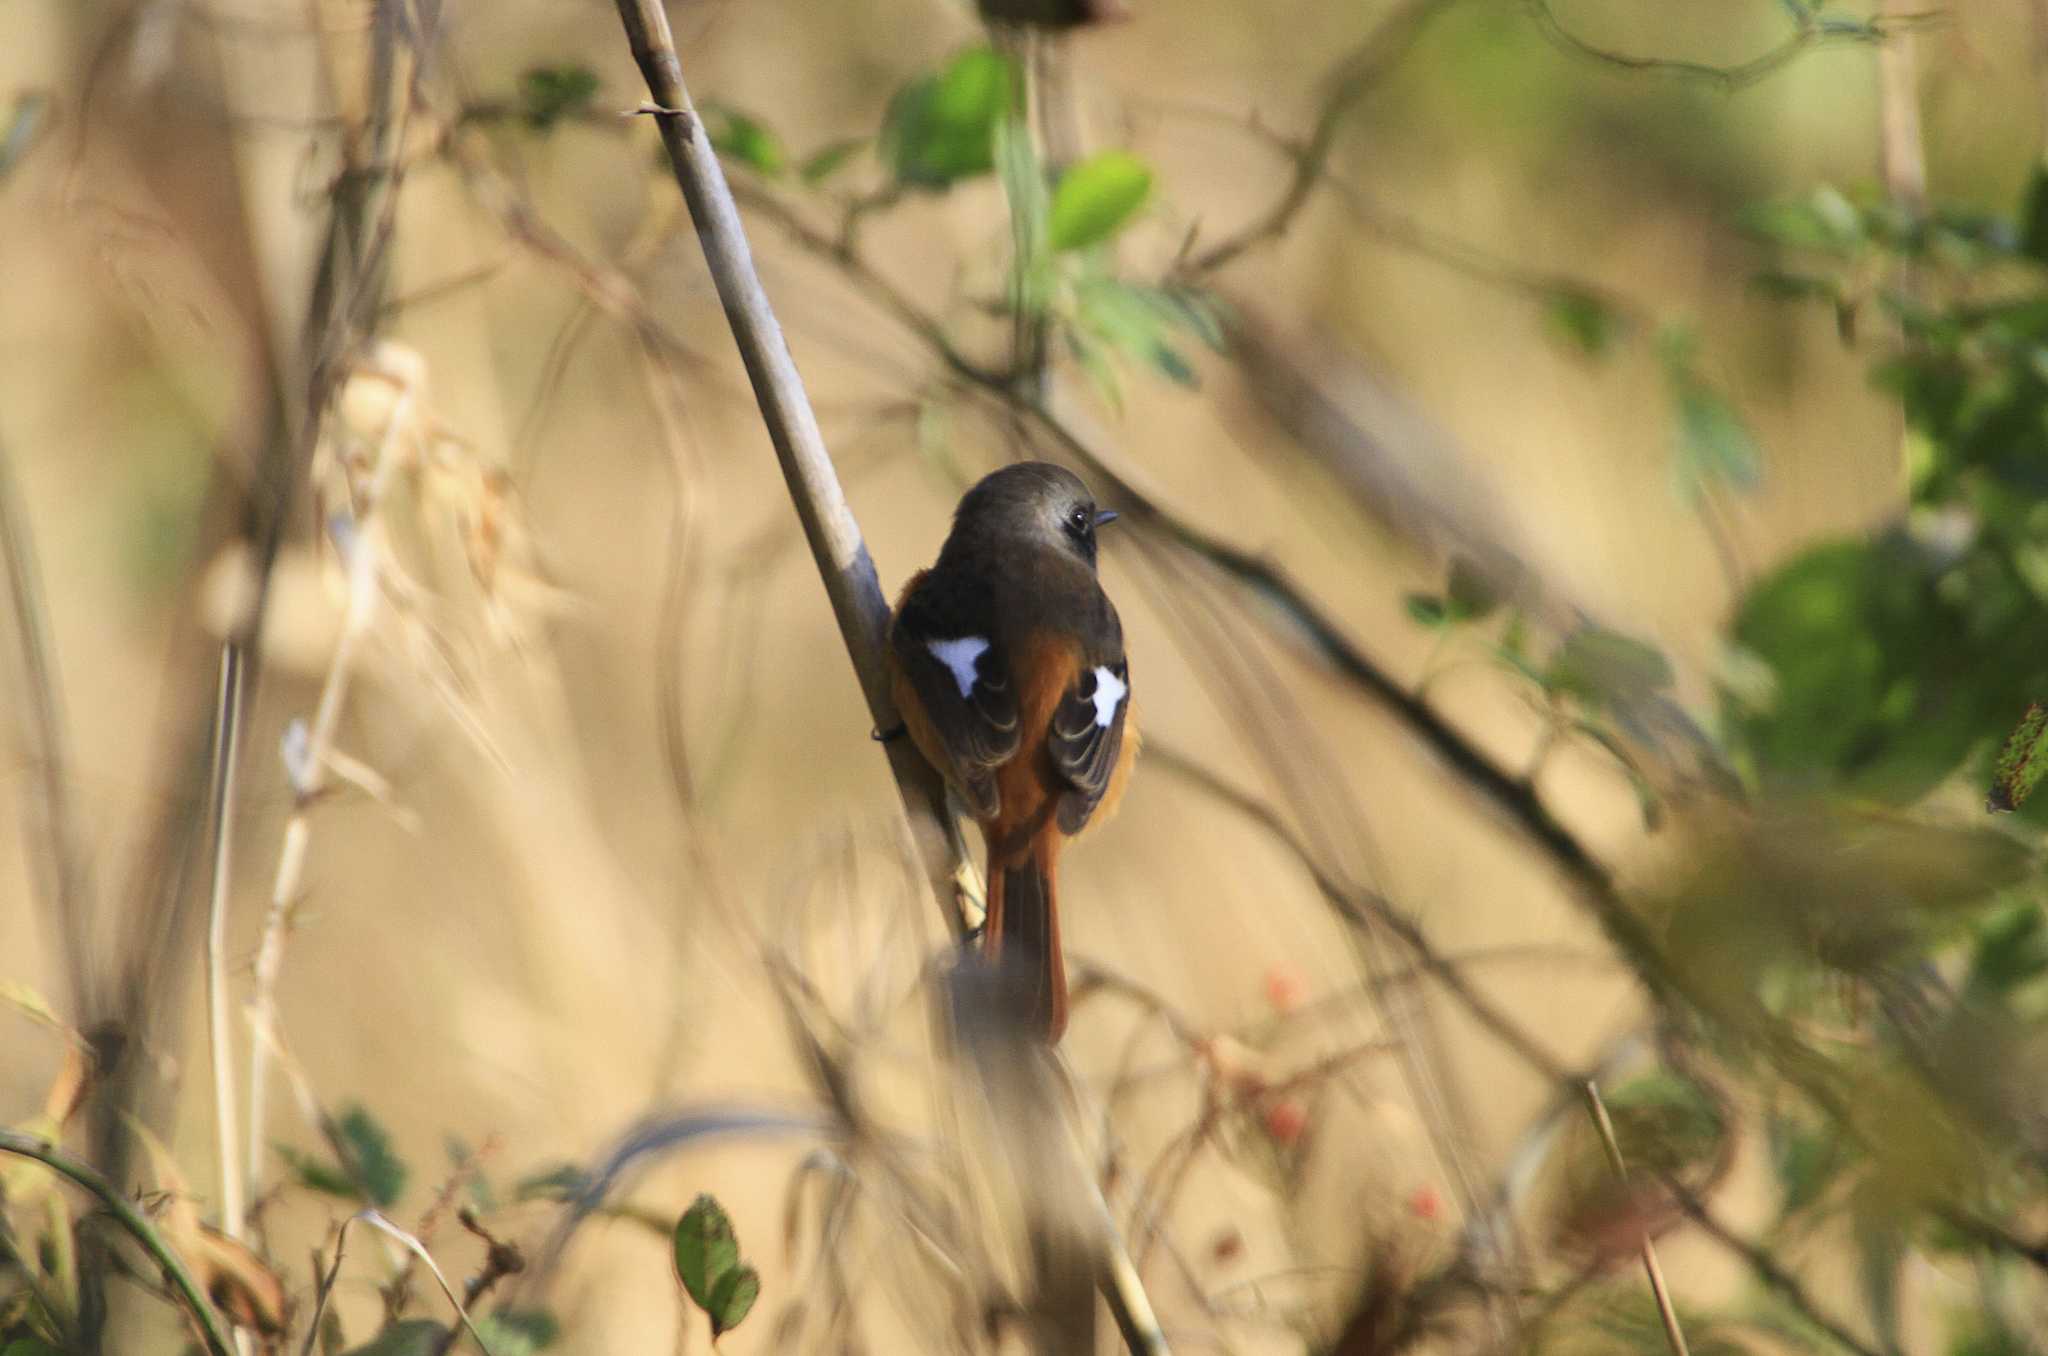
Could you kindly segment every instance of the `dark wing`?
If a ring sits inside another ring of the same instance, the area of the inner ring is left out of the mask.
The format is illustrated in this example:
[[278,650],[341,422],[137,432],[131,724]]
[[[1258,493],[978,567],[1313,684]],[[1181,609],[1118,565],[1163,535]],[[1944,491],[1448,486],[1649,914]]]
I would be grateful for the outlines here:
[[1053,767],[1071,788],[1061,796],[1057,811],[1060,830],[1069,835],[1080,832],[1105,794],[1119,758],[1130,701],[1129,675],[1127,661],[1120,655],[1113,660],[1083,667],[1055,710],[1046,737]]
[[952,766],[939,769],[965,798],[970,812],[978,819],[994,818],[999,806],[994,770],[1016,754],[1021,742],[1017,699],[1006,654],[995,640],[986,603],[957,581],[936,573],[925,577],[904,599],[891,628],[891,646],[897,662],[914,689],[927,723],[942,745]]

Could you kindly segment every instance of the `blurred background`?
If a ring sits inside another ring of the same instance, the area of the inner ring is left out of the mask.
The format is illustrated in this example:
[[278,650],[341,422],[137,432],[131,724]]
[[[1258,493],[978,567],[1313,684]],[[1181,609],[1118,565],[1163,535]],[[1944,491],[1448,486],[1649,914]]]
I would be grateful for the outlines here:
[[[1125,517],[1103,540],[1147,741],[1125,808],[1065,860],[1075,1133],[1176,1350],[1667,1351],[1637,1248],[1652,1237],[1693,1351],[2036,1352],[2048,1327],[2043,927],[2029,702],[2048,700],[2048,199],[2039,179],[2048,19],[2037,0],[1646,5],[1604,0],[1134,0],[1115,18],[1081,5],[691,0],[668,8],[683,66],[887,593],[934,556],[964,487],[1018,456],[1066,462]],[[448,1305],[396,1243],[355,1229],[323,1304],[337,1223],[368,1203],[423,1239],[457,1288],[480,1277],[492,1351],[706,1350],[706,1314],[676,1285],[672,1225],[701,1192],[721,1202],[760,1287],[729,1352],[1025,1349],[1002,1239],[977,1234],[928,983],[948,940],[732,341],[610,5],[448,0],[15,0],[0,10],[0,515],[8,579],[0,899],[0,1120],[63,1144],[143,1201],[259,1349],[351,1351],[449,1350]],[[9,1164],[0,1248],[0,1349],[175,1350],[194,1339],[133,1243],[39,1168]],[[225,1061],[213,1057],[205,986],[223,642],[246,647],[219,933]],[[1579,1085],[1605,1089],[1633,1185],[1615,1185]],[[523,1274],[490,1275],[486,1237],[523,1249]],[[221,1063],[235,1079],[227,1147],[214,1108]]]

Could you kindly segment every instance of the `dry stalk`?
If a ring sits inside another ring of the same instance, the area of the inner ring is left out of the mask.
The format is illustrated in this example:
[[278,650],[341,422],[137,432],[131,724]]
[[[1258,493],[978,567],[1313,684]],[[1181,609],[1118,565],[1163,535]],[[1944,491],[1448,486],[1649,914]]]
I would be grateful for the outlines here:
[[[1640,1242],[1640,1249],[1649,1283],[1659,1312],[1667,1340],[1676,1356],[1689,1356],[1689,1350],[1665,1281],[1650,1234],[1645,1227]],[[1597,1081],[1588,1079],[1582,1087],[1611,1167],[1619,1183],[1626,1187],[1629,1180],[1627,1168],[1610,1118],[1599,1090]]]
[[243,1181],[238,1166],[238,1125],[226,978],[226,923],[230,892],[230,870],[243,664],[239,646],[230,639],[222,648],[212,774],[213,852],[206,962],[209,1043],[214,1097],[222,1232],[237,1242],[244,1237]]
[[326,785],[335,732],[354,671],[357,653],[377,614],[386,544],[381,511],[383,495],[400,460],[399,445],[411,419],[416,394],[410,384],[401,383],[375,454],[367,484],[346,529],[336,534],[346,579],[347,599],[342,624],[322,687],[303,754],[292,769],[295,803],[286,827],[257,958],[251,1016],[254,1031],[251,1054],[248,1171],[251,1184],[261,1183],[268,1067],[276,1035],[276,991],[311,838],[310,808]]

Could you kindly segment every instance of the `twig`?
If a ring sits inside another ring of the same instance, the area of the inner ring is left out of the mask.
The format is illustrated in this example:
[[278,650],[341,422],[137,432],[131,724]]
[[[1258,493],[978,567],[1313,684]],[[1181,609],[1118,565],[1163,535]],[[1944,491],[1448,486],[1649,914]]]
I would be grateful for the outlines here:
[[[1689,1349],[1667,1287],[1650,1233],[1645,1227],[1640,1241],[1640,1250],[1648,1280],[1664,1327],[1666,1338],[1676,1356],[1689,1356]],[[1583,1092],[1616,1179],[1626,1189],[1629,1180],[1627,1166],[1596,1080],[1588,1079],[1583,1083]]]
[[337,535],[348,587],[345,613],[301,757],[290,769],[295,801],[284,835],[255,966],[255,991],[251,1011],[252,1027],[248,1160],[247,1169],[252,1186],[260,1183],[263,1163],[268,1071],[277,1020],[276,991],[293,913],[297,905],[311,834],[310,808],[326,785],[328,757],[353,673],[357,648],[374,621],[382,587],[383,532],[380,511],[382,495],[397,462],[397,444],[411,419],[415,392],[405,386],[396,397],[370,473],[370,481],[346,530]]
[[[637,63],[661,113],[655,118],[691,217],[876,729],[893,729],[898,723],[884,661],[890,610],[859,529],[848,506],[790,351],[760,282],[731,191],[708,138],[702,135],[681,72],[665,12],[655,0],[618,0],[617,7]],[[885,746],[935,894],[957,937],[968,930],[959,890],[961,854],[940,778],[905,740]]]
[[[301,1348],[300,1356],[312,1356],[313,1351],[330,1297],[334,1289],[344,1254],[344,1245],[349,1221],[344,1221],[337,1232],[334,1253],[331,1263],[319,1277],[316,1289],[316,1300]],[[318,1261],[317,1251],[314,1260],[317,1272]]]
[[1886,35],[1886,21],[1863,22],[1823,20],[1801,4],[1794,32],[1775,46],[1747,60],[1726,67],[1679,59],[1636,55],[1603,48],[1580,37],[1558,19],[1549,0],[1526,0],[1526,8],[1543,37],[1561,50],[1596,63],[1626,71],[1658,73],[1699,81],[1728,94],[1761,81],[1805,52],[1824,45],[1881,42]]
[[1878,54],[1881,174],[1888,198],[1917,214],[1924,210],[1927,187],[1927,169],[1919,106],[1918,73],[1914,36],[1903,24],[1909,16],[1907,5],[1919,0],[1885,0],[1881,11],[1885,21],[1899,23],[1903,30],[1880,46]]
[[[483,1227],[471,1211],[465,1208],[458,1213],[458,1219],[464,1228],[486,1244],[487,1251],[483,1267],[465,1283],[462,1304],[465,1309],[474,1307],[499,1281],[523,1271],[527,1263],[517,1246],[499,1240]],[[454,1347],[458,1334],[451,1328],[435,1347],[435,1356],[446,1356]]]
[[232,639],[222,645],[210,800],[214,837],[206,962],[208,1033],[214,1095],[217,1160],[220,1176],[222,1232],[238,1242],[244,1237],[243,1187],[237,1140],[238,1123],[226,978],[226,921],[230,892],[232,834],[243,667],[240,649]]
[[0,1129],[0,1151],[39,1161],[97,1198],[123,1227],[137,1240],[163,1271],[198,1325],[210,1356],[231,1356],[234,1350],[226,1326],[182,1260],[138,1209],[96,1171],[49,1143],[15,1131]]
[[[434,1277],[462,1325],[486,1356],[493,1356],[491,1348],[471,1319],[466,1306],[450,1284],[436,1262],[418,1239],[391,1221],[375,1208],[368,1208],[350,1217],[342,1226],[343,1236],[350,1224],[360,1220],[381,1231],[423,1263]],[[341,1241],[337,1238],[337,1266]]]
[[20,665],[22,698],[11,704],[20,713],[25,750],[41,779],[40,794],[22,797],[30,857],[39,874],[38,894],[51,915],[52,933],[63,941],[72,1001],[82,1014],[91,999],[86,989],[91,973],[86,924],[91,912],[91,888],[86,858],[80,849],[68,773],[65,725],[36,553],[10,456],[0,447],[0,559],[4,559]]
[[[1489,1034],[1547,1082],[1570,1093],[1584,1083],[1584,1076],[1571,1072],[1498,1005],[1474,988],[1458,968],[1437,951],[1419,925],[1381,896],[1338,879],[1323,866],[1275,809],[1199,766],[1174,758],[1154,745],[1146,751],[1150,766],[1166,766],[1264,828],[1298,860],[1339,915],[1356,925],[1364,912],[1372,912],[1411,950],[1420,966]],[[1673,1172],[1658,1170],[1657,1179],[1686,1214],[1721,1246],[1739,1256],[1759,1279],[1816,1326],[1856,1356],[1879,1356],[1876,1351],[1815,1304],[1797,1277],[1784,1268],[1767,1249],[1737,1233],[1717,1217],[1698,1194]]]
[[[752,263],[751,251],[716,154],[698,128],[664,10],[656,0],[616,0],[638,66],[663,114],[656,118],[677,180],[685,197],[712,275],[877,729],[893,729],[897,719],[884,664],[890,611],[859,530],[845,499],[792,357]],[[937,898],[958,936],[966,932],[958,891],[967,873],[941,779],[904,740],[889,745],[890,760]],[[1132,1269],[1111,1266],[1098,1278],[1114,1309],[1130,1315],[1151,1312]],[[1142,1352],[1164,1353],[1164,1345],[1135,1328]],[[1099,1242],[1115,1249],[1104,1205]],[[1091,1179],[1081,1177],[1099,1205]]]
[[1284,235],[1321,181],[1346,118],[1406,55],[1432,19],[1448,8],[1452,0],[1404,0],[1338,68],[1331,90],[1321,106],[1306,143],[1295,152],[1295,171],[1274,204],[1246,227],[1187,261],[1182,271],[1193,276],[1212,272],[1230,263],[1254,247]]

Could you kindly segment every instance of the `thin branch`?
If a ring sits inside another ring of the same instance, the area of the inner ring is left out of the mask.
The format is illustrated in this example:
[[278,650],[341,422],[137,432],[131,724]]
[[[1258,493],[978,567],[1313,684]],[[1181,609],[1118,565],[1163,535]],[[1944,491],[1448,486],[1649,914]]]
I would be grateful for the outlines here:
[[[898,724],[884,660],[891,612],[854,517],[846,502],[798,372],[753,264],[750,247],[717,156],[695,117],[663,8],[656,0],[616,0],[638,66],[660,111],[655,117],[796,507],[877,730],[891,730]],[[905,739],[887,745],[893,770],[935,893],[957,936],[966,933],[958,892],[966,874],[943,783]],[[1113,1263],[1097,1277],[1135,1352],[1165,1353],[1156,1323],[1139,1322],[1152,1312],[1132,1267]],[[1113,1259],[1121,1250],[1093,1182],[1083,1174],[1079,1180],[1101,1209],[1100,1224],[1088,1230]],[[1038,1220],[1038,1225],[1058,1228],[1058,1221]]]
[[243,1181],[238,1162],[238,1116],[226,972],[226,921],[230,896],[232,837],[236,784],[236,761],[244,669],[240,648],[231,639],[222,646],[210,799],[214,838],[206,952],[208,1035],[214,1096],[216,1148],[219,1173],[222,1230],[231,1240],[240,1241],[245,1233]]
[[1295,153],[1295,170],[1274,204],[1247,226],[1188,260],[1183,271],[1193,276],[1212,272],[1228,264],[1255,247],[1284,235],[1322,180],[1345,120],[1405,57],[1432,20],[1449,7],[1451,0],[1404,0],[1338,68],[1306,141]]
[[[792,356],[757,274],[732,193],[687,93],[664,9],[651,0],[617,0],[632,51],[659,111],[655,117],[730,325],[876,730],[893,730],[899,723],[884,663],[891,610],[859,529],[844,496]],[[933,890],[957,937],[968,930],[958,887],[961,859],[942,781],[906,740],[891,740],[885,745]]]
[[402,384],[395,397],[356,512],[337,536],[348,591],[344,615],[303,748],[287,758],[294,795],[293,811],[286,824],[255,965],[249,1102],[248,1175],[253,1189],[262,1176],[270,1056],[278,1041],[276,992],[311,841],[311,808],[327,784],[329,756],[354,672],[356,653],[376,618],[383,589],[384,527],[381,509],[384,492],[401,459],[398,445],[412,421],[415,392]]
[[1007,376],[978,365],[956,348],[938,323],[889,280],[858,257],[844,254],[827,234],[807,224],[787,203],[743,183],[736,191],[752,210],[772,221],[805,250],[838,266],[853,285],[927,344],[946,369],[1012,416],[1020,417],[1114,492],[1110,497],[1126,518],[1207,560],[1273,608],[1327,665],[1395,717],[1446,763],[1449,771],[1552,860],[1629,958],[1655,973],[1655,949],[1640,922],[1618,901],[1608,869],[1546,805],[1531,782],[1496,763],[1420,696],[1386,670],[1278,562],[1233,544],[1181,518],[1144,491],[1073,426],[1077,416],[1034,403],[1012,386]]
[[[1649,1284],[1665,1331],[1666,1339],[1676,1356],[1689,1356],[1689,1349],[1666,1283],[1649,1230],[1645,1226],[1641,1231],[1640,1250]],[[1628,1171],[1613,1125],[1596,1080],[1588,1079],[1583,1083],[1583,1091],[1611,1168],[1618,1182],[1626,1189],[1629,1180]]]
[[[1165,754],[1155,746],[1146,753],[1151,766],[1165,766],[1259,825],[1293,855],[1337,913],[1355,926],[1369,911],[1411,950],[1417,961],[1482,1029],[1553,1086],[1570,1094],[1588,1077],[1572,1071],[1540,1045],[1517,1021],[1468,982],[1457,966],[1438,952],[1417,923],[1383,897],[1333,877],[1274,808],[1201,767]],[[1815,1304],[1802,1283],[1763,1246],[1745,1237],[1723,1222],[1696,1191],[1673,1172],[1658,1170],[1656,1179],[1692,1221],[1724,1248],[1740,1257],[1757,1277],[1810,1322],[1857,1356],[1879,1356],[1876,1350]]]
[[314,1348],[329,1300],[334,1290],[344,1255],[344,1245],[349,1221],[344,1221],[337,1232],[333,1259],[324,1272],[319,1272],[317,1251],[314,1257],[315,1270],[318,1275],[315,1305],[311,1315],[299,1356],[312,1356]]
[[132,1237],[141,1245],[162,1270],[197,1324],[210,1356],[231,1356],[234,1350],[226,1326],[183,1261],[137,1207],[100,1174],[48,1142],[11,1130],[0,1129],[0,1151],[38,1161],[96,1197]]
[[1807,51],[1831,45],[1880,43],[1900,21],[1895,19],[1868,21],[1824,18],[1795,0],[1785,6],[1796,14],[1794,31],[1778,44],[1748,60],[1724,66],[1679,59],[1637,55],[1601,47],[1577,35],[1557,17],[1550,0],[1525,0],[1527,11],[1544,39],[1569,54],[1622,71],[1658,73],[1705,83],[1727,94],[1764,80]]
[[21,721],[23,743],[42,781],[39,794],[22,797],[28,854],[38,874],[37,892],[51,916],[51,932],[63,942],[72,1001],[77,1012],[85,1012],[92,998],[86,991],[91,974],[87,925],[92,905],[89,867],[80,843],[70,783],[66,731],[45,599],[29,522],[7,450],[0,447],[0,563],[4,561],[20,668],[20,694],[12,704]]

